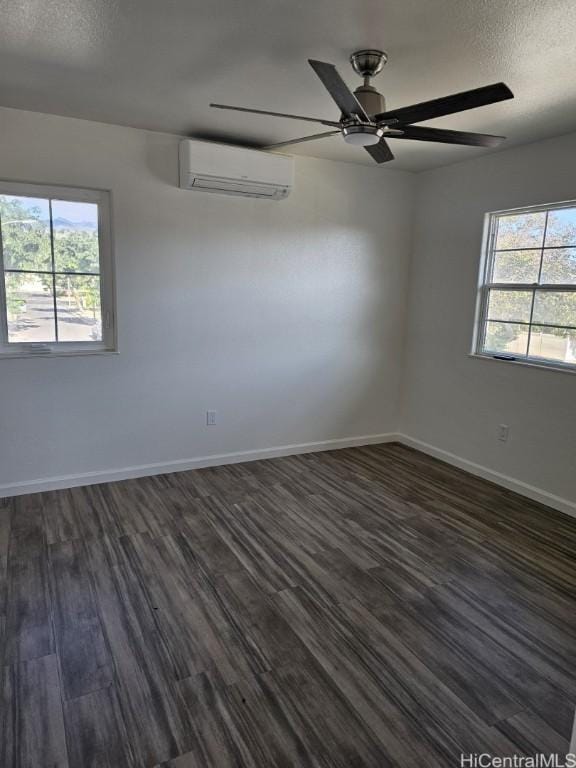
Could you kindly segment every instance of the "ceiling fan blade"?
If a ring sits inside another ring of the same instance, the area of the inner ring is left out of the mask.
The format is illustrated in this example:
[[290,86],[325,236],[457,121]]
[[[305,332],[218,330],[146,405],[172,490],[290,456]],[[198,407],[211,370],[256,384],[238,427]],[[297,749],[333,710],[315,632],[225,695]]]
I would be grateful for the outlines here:
[[273,144],[262,147],[263,150],[277,149],[282,147],[306,142],[324,138],[342,133],[338,130],[334,130],[326,132],[286,141]]
[[424,127],[408,125],[402,130],[402,135],[394,135],[393,138],[406,139],[462,145],[482,147],[495,147],[505,141],[505,137],[492,135]]
[[247,113],[278,117],[317,123],[328,126],[337,127],[341,126],[339,122],[309,117],[263,110],[211,103],[210,107],[227,110],[237,111]]
[[360,103],[348,87],[339,74],[334,65],[316,60],[308,59],[309,63],[324,85],[340,109],[343,115],[347,118],[355,116],[364,121],[368,121],[369,119]]
[[381,138],[378,144],[371,145],[363,147],[370,154],[375,161],[379,164],[393,160],[394,156],[385,139]]
[[475,108],[513,98],[513,94],[503,82],[494,84],[421,103],[378,114],[374,119],[377,123],[383,123],[390,119],[395,119],[402,124],[411,124]]

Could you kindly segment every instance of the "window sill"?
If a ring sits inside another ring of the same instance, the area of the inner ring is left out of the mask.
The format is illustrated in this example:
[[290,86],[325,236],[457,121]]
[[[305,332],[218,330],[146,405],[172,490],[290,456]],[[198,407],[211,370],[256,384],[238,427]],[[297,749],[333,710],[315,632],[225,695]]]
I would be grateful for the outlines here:
[[5,359],[44,359],[56,357],[102,356],[114,356],[119,355],[119,350],[103,349],[99,349],[91,350],[87,349],[81,350],[68,350],[41,352],[28,352],[20,350],[16,351],[0,351],[0,360]]
[[492,356],[492,355],[476,353],[470,353],[468,356],[472,358],[515,366],[520,366],[570,374],[576,374],[576,365],[572,366],[541,362],[520,359],[510,360]]

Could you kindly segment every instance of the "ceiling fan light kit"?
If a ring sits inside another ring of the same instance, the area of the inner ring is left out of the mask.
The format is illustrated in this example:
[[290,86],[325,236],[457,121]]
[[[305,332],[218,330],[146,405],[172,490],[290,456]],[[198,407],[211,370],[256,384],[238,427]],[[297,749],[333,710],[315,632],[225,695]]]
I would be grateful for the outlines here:
[[356,146],[368,146],[378,144],[384,134],[384,129],[377,126],[358,123],[350,123],[352,124],[342,126],[341,132],[346,143]]
[[347,144],[364,147],[376,163],[380,164],[395,159],[387,143],[387,138],[435,142],[468,146],[493,147],[503,142],[505,137],[419,126],[413,124],[513,98],[513,94],[503,82],[393,110],[387,111],[385,99],[369,81],[382,70],[388,59],[386,52],[375,49],[364,49],[350,55],[350,62],[355,72],[363,78],[363,83],[352,92],[332,64],[309,59],[310,65],[340,110],[341,116],[339,121],[327,120],[256,109],[216,104],[209,105],[218,108],[317,123],[334,129],[318,134],[297,138],[267,146],[261,149],[277,149],[291,145],[320,139],[340,134]]

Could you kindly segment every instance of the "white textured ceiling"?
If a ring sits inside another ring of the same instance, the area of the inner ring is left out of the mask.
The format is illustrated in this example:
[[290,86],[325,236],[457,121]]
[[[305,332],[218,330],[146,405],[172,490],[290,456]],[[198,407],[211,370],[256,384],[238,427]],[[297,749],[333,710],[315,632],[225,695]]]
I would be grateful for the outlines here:
[[[571,0],[202,0],[3,0],[0,28],[0,105],[202,137],[250,143],[269,143],[318,132],[313,124],[210,110],[210,101],[337,119],[339,114],[306,60],[311,57],[335,63],[352,88],[360,82],[348,64],[348,55],[358,48],[379,47],[388,52],[389,62],[374,83],[385,96],[390,109],[499,81],[509,84],[516,99],[435,121],[431,125],[507,135],[509,146],[576,130],[576,4]],[[455,162],[494,150],[390,140],[396,159],[386,167],[420,170]],[[337,137],[293,148],[294,153],[372,164],[370,157],[361,149],[348,147]]]

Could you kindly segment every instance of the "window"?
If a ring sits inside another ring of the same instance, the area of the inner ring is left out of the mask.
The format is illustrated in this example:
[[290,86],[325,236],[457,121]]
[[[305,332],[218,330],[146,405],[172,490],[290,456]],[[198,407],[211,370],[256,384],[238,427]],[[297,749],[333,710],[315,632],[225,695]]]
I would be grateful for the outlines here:
[[503,359],[529,362],[535,364],[576,370],[576,202],[571,202],[488,214],[486,245],[480,287],[475,349],[476,354]]
[[109,193],[101,191],[4,182],[0,182],[0,263],[2,274],[0,289],[0,355],[61,354],[112,351],[115,345]]

